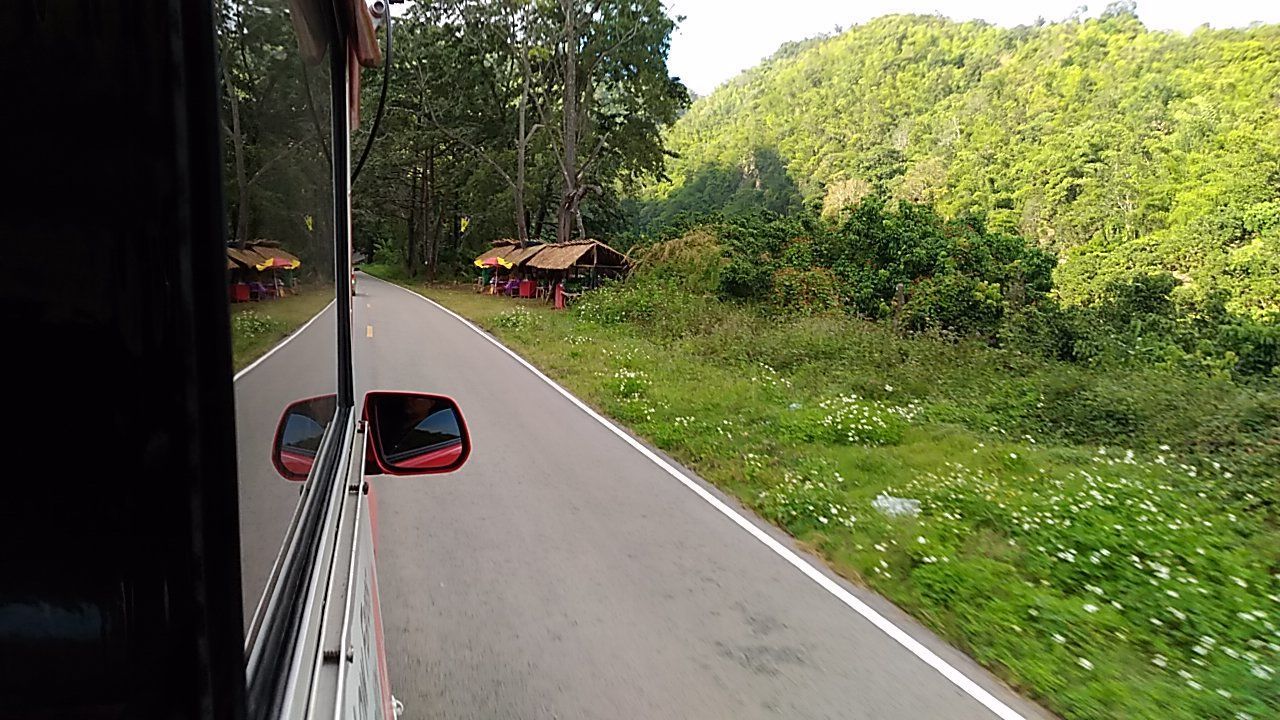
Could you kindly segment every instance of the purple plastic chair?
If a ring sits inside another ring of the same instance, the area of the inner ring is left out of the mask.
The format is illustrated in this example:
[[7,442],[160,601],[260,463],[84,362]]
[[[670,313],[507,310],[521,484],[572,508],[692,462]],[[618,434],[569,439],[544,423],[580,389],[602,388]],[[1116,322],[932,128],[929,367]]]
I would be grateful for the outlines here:
[[260,300],[275,297],[275,292],[260,282],[254,282],[249,283],[250,295],[256,300]]

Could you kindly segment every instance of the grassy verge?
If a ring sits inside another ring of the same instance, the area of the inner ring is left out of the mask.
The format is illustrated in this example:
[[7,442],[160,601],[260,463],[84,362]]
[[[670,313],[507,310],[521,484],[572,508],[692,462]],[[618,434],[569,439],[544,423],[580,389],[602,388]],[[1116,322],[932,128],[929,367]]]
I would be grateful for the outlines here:
[[301,294],[275,300],[252,303],[241,303],[231,306],[231,318],[234,368],[237,372],[247,366],[313,317],[333,299],[332,288],[303,288]]
[[378,264],[372,263],[365,263],[360,266],[359,270],[371,275],[393,282],[404,284],[408,283],[409,279],[405,268],[401,265]]
[[[573,312],[552,312],[544,304],[478,295],[459,287],[414,288],[484,326],[586,400],[644,436],[825,556],[836,570],[883,593],[997,673],[1070,718],[1264,718],[1279,714],[1280,535],[1275,520],[1280,397],[1274,385],[1251,386],[1151,370],[1090,368],[1024,357],[976,344],[900,337],[878,326],[846,318],[772,318],[704,298],[645,299],[632,291],[588,295]],[[897,497],[918,503],[919,513],[891,517],[877,508]]]

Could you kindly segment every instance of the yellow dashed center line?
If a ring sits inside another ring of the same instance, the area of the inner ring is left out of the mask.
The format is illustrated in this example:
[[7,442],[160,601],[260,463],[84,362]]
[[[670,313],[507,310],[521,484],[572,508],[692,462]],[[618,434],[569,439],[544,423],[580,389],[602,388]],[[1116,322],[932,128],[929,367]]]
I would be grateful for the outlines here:
[[367,335],[365,335],[369,338],[373,338],[373,326],[368,324],[367,329]]

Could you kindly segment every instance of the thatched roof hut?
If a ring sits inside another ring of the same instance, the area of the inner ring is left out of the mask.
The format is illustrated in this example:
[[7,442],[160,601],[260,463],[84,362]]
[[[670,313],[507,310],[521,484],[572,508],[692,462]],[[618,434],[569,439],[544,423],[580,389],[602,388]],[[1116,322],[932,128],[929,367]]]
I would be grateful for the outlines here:
[[261,256],[279,258],[289,262],[301,265],[301,260],[295,255],[278,247],[260,246],[254,246],[254,250]]
[[524,265],[530,260],[541,252],[547,246],[542,244],[532,244],[522,248],[514,248],[509,255],[503,257],[517,267]]
[[274,262],[275,266],[290,264],[295,266],[301,265],[301,261],[296,255],[277,247],[258,244],[246,246],[244,250],[234,247],[228,247],[226,253],[229,260],[228,268],[238,267],[247,270],[257,270],[264,266],[271,267],[274,259],[284,262]]
[[597,240],[583,240],[560,244],[549,244],[541,246],[541,250],[525,261],[524,265],[528,268],[551,271],[561,271],[576,267],[590,267],[614,269],[625,269],[630,263],[626,255]]
[[514,244],[496,244],[488,250],[487,250],[476,258],[474,262],[478,263],[491,258],[500,258],[510,261],[510,254],[518,247]]
[[267,262],[269,258],[260,255],[251,245],[242,250],[236,247],[228,247],[226,252],[229,259],[241,267],[247,269],[255,269],[257,265]]

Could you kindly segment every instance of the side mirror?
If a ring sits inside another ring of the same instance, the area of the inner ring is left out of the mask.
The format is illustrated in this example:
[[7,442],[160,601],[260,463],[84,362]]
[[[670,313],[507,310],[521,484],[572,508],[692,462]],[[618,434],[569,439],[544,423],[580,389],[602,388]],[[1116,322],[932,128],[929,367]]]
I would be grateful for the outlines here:
[[366,394],[364,412],[367,421],[370,450],[376,467],[365,466],[367,475],[379,472],[392,475],[413,475],[449,473],[459,468],[467,461],[471,448],[470,438],[462,415],[455,401],[445,396],[415,393],[375,391]]
[[321,440],[336,411],[336,396],[331,394],[298,401],[288,406],[282,416],[273,441],[272,460],[277,472],[288,480],[301,481],[306,479],[314,463]]

